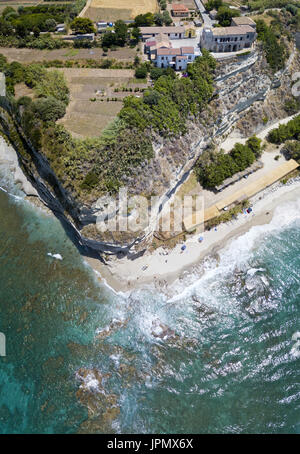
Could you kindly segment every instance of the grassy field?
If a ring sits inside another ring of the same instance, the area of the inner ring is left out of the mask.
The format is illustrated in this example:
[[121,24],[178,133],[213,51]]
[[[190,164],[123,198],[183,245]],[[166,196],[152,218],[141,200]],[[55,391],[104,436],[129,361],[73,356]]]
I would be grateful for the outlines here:
[[[123,87],[132,88],[134,95],[140,96],[139,92],[134,93],[135,88],[145,88],[147,84],[135,84],[134,71],[130,70],[113,70],[64,68],[60,70],[64,73],[70,89],[71,101],[67,109],[66,115],[59,122],[65,126],[75,137],[95,137],[100,136],[102,131],[115,117],[122,107],[122,99],[130,94],[128,91],[122,91]],[[107,101],[107,98],[117,98],[117,101]]]
[[85,13],[84,16],[89,18],[94,21],[102,20],[107,21],[115,21],[119,19],[124,20],[132,20],[136,15],[148,12],[154,12],[158,11],[158,5],[156,0],[118,0],[113,2],[112,0],[91,0],[90,6]]
[[[103,50],[99,48],[87,49],[69,49],[65,48],[52,50],[44,50],[20,48],[0,48],[0,53],[6,56],[9,62],[16,61],[24,64],[33,62],[59,60],[65,61],[74,59],[79,60],[92,59],[99,60],[103,58]],[[109,50],[107,53],[107,57],[112,59],[128,61],[133,61],[135,56],[137,53],[135,49],[124,47],[125,48],[120,48],[114,51]]]

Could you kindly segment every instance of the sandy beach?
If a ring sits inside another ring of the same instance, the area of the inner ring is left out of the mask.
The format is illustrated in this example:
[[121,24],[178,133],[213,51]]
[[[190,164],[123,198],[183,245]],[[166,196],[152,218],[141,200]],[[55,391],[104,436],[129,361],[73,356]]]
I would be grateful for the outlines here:
[[267,189],[250,200],[253,210],[251,214],[245,213],[239,214],[237,219],[220,225],[216,228],[202,233],[203,242],[198,241],[200,234],[192,236],[185,242],[186,248],[183,252],[181,247],[183,243],[179,244],[172,250],[158,248],[151,254],[146,252],[143,256],[133,260],[112,258],[106,266],[96,259],[84,258],[105,282],[117,292],[126,292],[149,284],[153,284],[162,287],[171,285],[188,270],[192,271],[193,266],[200,264],[205,257],[215,254],[233,239],[249,231],[253,226],[268,224],[272,219],[274,211],[277,207],[289,201],[300,198],[300,177],[285,184],[278,183]]

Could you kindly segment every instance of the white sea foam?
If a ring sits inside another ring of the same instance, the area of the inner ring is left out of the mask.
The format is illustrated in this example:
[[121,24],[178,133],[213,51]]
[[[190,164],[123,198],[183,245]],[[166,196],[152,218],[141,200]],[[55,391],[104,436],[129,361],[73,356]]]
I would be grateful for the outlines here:
[[220,278],[234,272],[237,269],[242,269],[247,272],[250,277],[259,272],[263,272],[263,269],[250,267],[247,271],[248,262],[259,243],[263,239],[268,235],[279,233],[283,230],[296,222],[300,222],[300,199],[283,203],[276,208],[271,222],[267,224],[254,226],[248,231],[242,235],[230,241],[219,253],[220,258],[219,263],[211,260],[206,260],[204,266],[201,270],[203,274],[199,279],[199,269],[196,267],[189,273],[187,277],[174,284],[175,296],[168,300],[169,303],[182,300],[193,295],[201,288],[201,295],[208,301],[212,300],[211,289],[211,284],[208,288],[207,283],[215,281],[216,286]]
[[63,258],[60,254],[56,253],[57,254],[53,254],[49,252],[48,251],[47,255],[55,259],[59,260],[63,260]]

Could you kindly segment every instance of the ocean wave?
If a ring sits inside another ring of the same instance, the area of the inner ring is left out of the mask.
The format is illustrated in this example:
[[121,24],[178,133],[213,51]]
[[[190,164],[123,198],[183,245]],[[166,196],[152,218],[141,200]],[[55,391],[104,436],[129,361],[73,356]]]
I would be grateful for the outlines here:
[[[300,226],[300,199],[287,202],[278,206],[275,210],[271,221],[267,224],[253,226],[250,230],[238,237],[233,239],[218,252],[218,260],[212,257],[208,257],[201,265],[195,267],[185,274],[180,280],[175,282],[172,287],[172,292],[176,294],[167,301],[174,302],[183,300],[195,294],[202,287],[202,294],[210,292],[212,286],[207,286],[208,282],[223,280],[228,275],[233,273],[239,269],[244,271],[250,277],[257,274],[263,274],[264,269],[252,267],[249,264],[254,252],[260,246],[261,242],[273,235],[278,236],[282,231],[295,224]],[[264,280],[264,276],[260,276],[260,279]]]

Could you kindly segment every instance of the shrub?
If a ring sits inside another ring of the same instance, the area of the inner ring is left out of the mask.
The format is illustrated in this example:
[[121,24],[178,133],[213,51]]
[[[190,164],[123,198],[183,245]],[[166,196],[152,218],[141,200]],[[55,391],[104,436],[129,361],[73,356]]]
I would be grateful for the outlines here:
[[65,115],[66,111],[66,107],[63,102],[53,97],[43,98],[39,99],[34,102],[34,109],[36,113],[42,121],[48,122],[52,121],[54,122]]
[[135,77],[138,78],[143,79],[147,77],[147,73],[148,73],[147,67],[143,65],[144,66],[138,66],[140,67],[136,68],[135,73]]

